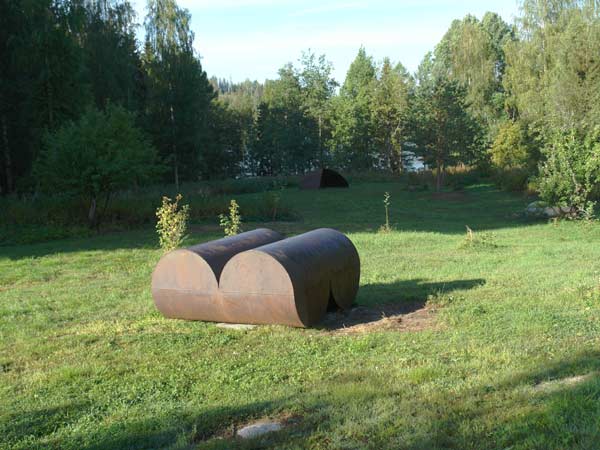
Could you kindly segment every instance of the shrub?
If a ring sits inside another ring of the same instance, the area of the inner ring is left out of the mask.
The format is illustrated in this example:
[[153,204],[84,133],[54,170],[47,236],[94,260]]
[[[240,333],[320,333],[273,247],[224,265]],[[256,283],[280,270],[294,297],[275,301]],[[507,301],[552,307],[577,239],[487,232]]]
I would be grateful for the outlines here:
[[522,122],[518,121],[514,122],[508,121],[500,127],[499,131],[490,149],[490,153],[492,164],[498,169],[504,170],[517,169],[534,169],[538,158],[534,149],[533,140],[529,135],[526,127]]
[[279,192],[274,191],[272,192],[267,192],[264,197],[264,204],[266,208],[265,212],[268,217],[273,221],[277,220],[277,216],[280,202],[281,202],[281,196]]
[[179,247],[185,238],[185,233],[187,229],[187,223],[189,216],[189,205],[185,205],[179,206],[179,203],[182,199],[182,195],[178,193],[174,202],[167,196],[162,198],[162,205],[156,211],[157,222],[156,227],[159,237],[159,244],[165,253]]
[[481,176],[479,171],[470,166],[457,166],[455,167],[449,167],[446,172],[445,184],[454,191],[463,191],[466,187],[477,184],[481,182]]
[[600,127],[582,140],[574,132],[554,134],[549,143],[543,150],[545,160],[540,167],[540,174],[537,180],[540,195],[543,200],[554,206],[571,207],[575,209],[579,217],[592,217],[595,204],[593,193],[600,181]]
[[223,229],[226,236],[233,236],[239,234],[241,231],[242,217],[239,212],[239,206],[234,198],[230,203],[229,210],[229,215],[221,214],[219,216],[220,221],[220,225]]
[[514,168],[510,169],[505,169],[497,170],[494,174],[494,179],[495,183],[505,190],[513,192],[520,192],[525,191],[528,187],[530,175],[528,170],[521,168]]
[[87,200],[88,217],[90,226],[98,227],[102,215],[106,210],[113,195],[120,190],[143,183],[158,169],[154,162],[157,156],[142,131],[135,127],[133,115],[120,107],[108,105],[105,112],[90,108],[78,121],[68,123],[55,132],[45,136],[44,147],[34,167],[34,172],[40,183],[40,188],[47,193],[67,193]]

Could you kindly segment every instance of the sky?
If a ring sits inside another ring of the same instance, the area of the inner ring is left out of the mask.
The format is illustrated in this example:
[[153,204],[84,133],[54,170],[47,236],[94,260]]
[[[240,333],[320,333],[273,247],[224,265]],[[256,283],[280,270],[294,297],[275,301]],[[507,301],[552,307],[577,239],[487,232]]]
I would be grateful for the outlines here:
[[[486,11],[498,12],[507,22],[512,23],[518,12],[517,0],[365,0],[178,0],[178,5],[189,10],[192,18],[191,27],[195,35],[195,47],[202,60],[203,69],[210,75],[238,82],[248,79],[262,81],[276,78],[278,70],[288,62],[296,63],[304,51],[309,49],[318,55],[325,54],[334,67],[333,77],[339,82],[343,82],[347,70],[362,44],[377,62],[388,56],[393,62],[400,62],[411,72],[415,71],[426,52],[433,50],[453,20],[471,14],[481,18]],[[146,0],[132,0],[138,14],[138,22],[143,23]]]

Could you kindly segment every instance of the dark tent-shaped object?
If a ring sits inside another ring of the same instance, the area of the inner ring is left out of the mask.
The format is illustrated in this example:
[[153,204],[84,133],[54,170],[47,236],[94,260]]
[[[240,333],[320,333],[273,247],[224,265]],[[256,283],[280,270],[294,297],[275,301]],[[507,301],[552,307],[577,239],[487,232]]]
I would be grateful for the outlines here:
[[344,177],[335,171],[330,169],[319,169],[308,174],[300,181],[300,189],[315,189],[335,187],[339,187],[346,188],[350,186]]

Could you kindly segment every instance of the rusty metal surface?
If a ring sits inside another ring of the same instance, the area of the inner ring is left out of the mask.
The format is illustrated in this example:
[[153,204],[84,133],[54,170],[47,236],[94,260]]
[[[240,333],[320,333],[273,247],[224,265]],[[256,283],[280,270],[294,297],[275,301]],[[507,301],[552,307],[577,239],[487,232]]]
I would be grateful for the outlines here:
[[[318,323],[323,317],[331,301],[341,308],[348,308],[354,300],[358,289],[360,274],[360,263],[358,253],[350,240],[343,234],[331,229],[320,229],[282,240],[280,234],[263,229],[255,235],[247,236],[241,235],[169,253],[161,259],[153,275],[153,294],[157,308],[166,316],[184,319],[257,324],[280,324],[303,327]],[[252,245],[266,240],[272,240],[264,245]]]
[[232,257],[241,252],[275,242],[284,239],[283,235],[273,230],[265,228],[261,228],[255,230],[193,246],[186,249],[197,254],[205,260],[212,269],[217,280],[220,278],[224,266]]
[[346,179],[342,175],[335,171],[330,169],[320,169],[309,173],[304,176],[299,185],[300,189],[316,189],[336,187],[341,188],[347,188],[349,185]]
[[262,228],[221,239],[170,252],[163,256],[157,265],[152,276],[152,292],[156,306],[166,317],[196,320],[222,321],[223,312],[222,297],[219,290],[219,280],[224,266],[233,256],[241,252],[283,239],[283,235],[270,229]]

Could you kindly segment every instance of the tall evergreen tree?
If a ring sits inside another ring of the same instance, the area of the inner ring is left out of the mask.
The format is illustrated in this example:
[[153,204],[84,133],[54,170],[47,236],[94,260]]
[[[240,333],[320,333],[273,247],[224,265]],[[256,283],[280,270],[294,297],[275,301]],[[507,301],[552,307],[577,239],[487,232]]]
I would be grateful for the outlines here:
[[135,13],[130,3],[117,0],[97,0],[87,5],[86,16],[86,23],[83,49],[85,53],[85,61],[86,73],[97,108],[104,108],[109,102],[118,103],[130,110],[136,110],[141,109],[141,100],[144,88],[140,57],[138,53],[135,32]]
[[0,187],[4,193],[13,191],[18,179],[22,180],[29,175],[33,161],[36,157],[45,130],[54,130],[67,120],[75,118],[81,113],[89,102],[89,89],[84,76],[85,72],[83,53],[75,32],[81,30],[84,16],[81,5],[64,0],[44,0],[36,1],[16,0],[4,1],[0,2],[0,114],[0,167]]
[[253,154],[257,164],[257,172],[262,175],[278,175],[284,173],[302,173],[307,168],[314,164],[316,143],[312,138],[316,135],[310,131],[316,129],[313,120],[303,112],[304,95],[299,75],[291,63],[279,70],[279,78],[275,80],[268,80],[265,85],[263,100],[258,112],[256,140],[253,146]]
[[373,153],[374,149],[372,118],[371,113],[376,76],[376,69],[371,57],[367,55],[366,50],[361,47],[355,59],[350,66],[344,83],[333,105],[334,109],[334,115],[332,135],[330,146],[337,164],[341,166],[356,169],[369,169],[373,167]]
[[[208,147],[209,127],[208,122],[211,102],[215,95],[214,91],[193,48],[194,35],[190,29],[190,15],[188,11],[178,7],[174,0],[148,0],[148,14],[145,21],[146,33],[146,40],[144,52],[144,62],[148,79],[147,109],[149,122],[148,126],[153,135],[156,146],[172,167],[174,183],[178,186],[181,179],[193,180],[199,176],[202,166],[208,171],[211,165],[208,153],[202,152]],[[210,173],[206,172],[202,175],[206,176]]]
[[466,93],[456,82],[448,79],[432,70],[435,66],[435,62],[431,60],[431,55],[427,55],[420,68],[419,73],[420,82],[417,89],[414,108],[416,122],[415,139],[420,154],[428,164],[436,167],[436,190],[441,190],[446,168],[450,165],[458,163],[470,163],[473,159],[473,149],[477,141],[479,130],[477,123],[469,114],[464,100]]
[[380,159],[387,170],[399,173],[402,169],[402,146],[407,138],[409,113],[409,89],[408,74],[400,63],[394,68],[387,57],[383,62],[380,73],[375,85],[372,117],[375,140],[380,154]]
[[334,94],[337,84],[331,75],[333,68],[332,64],[326,60],[325,54],[318,57],[310,51],[303,53],[300,63],[299,78],[302,91],[302,106],[304,111],[309,117],[313,119],[317,126],[316,133],[316,157],[322,167],[326,164],[325,145],[325,141],[329,138],[330,106],[330,101]]

